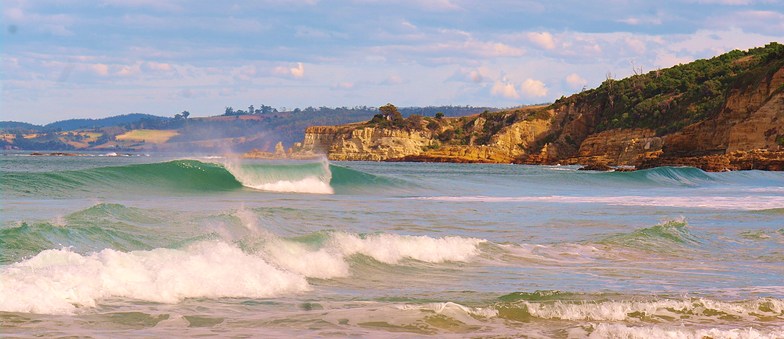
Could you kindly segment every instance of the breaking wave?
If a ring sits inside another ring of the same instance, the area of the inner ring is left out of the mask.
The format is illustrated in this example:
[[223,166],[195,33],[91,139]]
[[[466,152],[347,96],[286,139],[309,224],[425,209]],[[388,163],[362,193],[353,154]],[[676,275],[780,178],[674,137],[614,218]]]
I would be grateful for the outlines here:
[[95,192],[115,190],[169,192],[173,193],[192,192],[213,192],[237,190],[245,187],[262,191],[323,194],[333,194],[337,190],[349,190],[353,187],[387,185],[399,185],[393,180],[339,166],[331,165],[327,161],[249,162],[240,163],[223,159],[221,163],[204,162],[195,160],[178,160],[156,163],[94,168],[79,170],[52,172],[0,172],[0,187],[4,192],[24,196],[70,196],[77,192]]
[[435,263],[468,261],[479,254],[478,244],[485,242],[480,239],[453,237],[436,238],[390,234],[373,234],[365,235],[340,232],[322,232],[303,239],[286,239],[257,228],[252,236],[234,242],[223,240],[207,240],[195,241],[180,248],[157,248],[149,250],[124,251],[108,249],[81,254],[69,248],[44,250],[32,257],[0,268],[0,311],[54,314],[73,314],[86,307],[94,307],[104,298],[120,297],[162,303],[175,303],[187,298],[263,298],[300,293],[311,289],[308,278],[327,279],[350,276],[353,256],[365,256],[387,265],[402,265],[407,260]]

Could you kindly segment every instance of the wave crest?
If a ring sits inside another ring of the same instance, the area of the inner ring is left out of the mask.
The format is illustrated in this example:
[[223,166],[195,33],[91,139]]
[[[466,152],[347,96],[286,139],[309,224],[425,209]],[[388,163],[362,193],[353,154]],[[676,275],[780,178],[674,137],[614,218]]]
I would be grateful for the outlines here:
[[173,303],[189,298],[251,297],[260,298],[305,291],[310,288],[304,277],[278,269],[260,258],[243,252],[238,248],[222,242],[200,242],[181,249],[157,249],[149,251],[122,252],[109,249],[87,255],[81,255],[66,249],[43,251],[31,259],[2,268],[3,279],[0,283],[0,311],[57,314],[71,314],[76,312],[78,307],[95,307],[98,299],[113,297],[123,297],[155,302]]

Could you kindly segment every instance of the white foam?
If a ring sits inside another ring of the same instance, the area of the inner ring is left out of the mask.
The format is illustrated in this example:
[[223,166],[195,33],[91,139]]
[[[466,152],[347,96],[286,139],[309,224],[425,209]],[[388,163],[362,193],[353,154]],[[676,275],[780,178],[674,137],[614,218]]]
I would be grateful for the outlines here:
[[481,239],[450,236],[439,238],[433,238],[425,236],[407,236],[391,234],[375,234],[362,237],[353,234],[343,233],[336,233],[332,235],[332,246],[336,247],[345,255],[361,254],[369,256],[381,262],[389,264],[396,264],[401,260],[407,258],[433,263],[439,263],[449,261],[466,261],[479,254],[478,245],[487,241]]
[[466,315],[478,316],[485,318],[492,318],[498,316],[498,311],[492,308],[475,308],[469,307],[453,302],[443,302],[439,303],[431,303],[419,305],[410,305],[412,304],[398,306],[399,309],[404,310],[414,310],[429,311],[438,314],[443,314],[455,319],[461,320]]
[[599,203],[620,206],[645,206],[670,207],[752,210],[761,210],[779,208],[784,208],[784,196],[765,196],[755,195],[751,196],[728,197],[722,196],[659,196],[655,197],[645,196],[614,196],[610,197],[564,196],[539,196],[505,197],[472,196],[456,197],[419,197],[411,199],[457,202],[486,202],[490,203],[509,202],[546,202],[569,203]]
[[300,243],[276,237],[267,239],[261,250],[270,262],[286,270],[314,278],[328,279],[338,277],[345,277],[350,275],[347,257],[357,254],[366,255],[386,264],[397,264],[404,259],[412,259],[432,263],[441,263],[449,261],[458,262],[465,262],[479,254],[478,244],[486,240],[456,237],[433,238],[424,236],[411,236],[388,234],[371,235],[364,237],[354,234],[338,232],[330,235],[323,247],[317,248]]
[[559,301],[552,303],[541,303],[523,302],[529,313],[535,317],[547,319],[604,321],[621,321],[633,319],[638,319],[641,314],[648,317],[673,318],[679,318],[681,314],[686,313],[694,315],[704,314],[707,318],[716,312],[718,312],[742,318],[754,318],[758,316],[777,317],[784,316],[784,301],[778,299],[764,298],[751,301],[732,303],[705,299],[683,300],[625,301],[566,303]]
[[327,248],[313,249],[303,244],[281,239],[276,239],[266,242],[263,250],[268,260],[283,269],[303,275],[307,277],[325,279],[349,276],[349,264],[341,253],[331,248]]
[[100,298],[121,297],[164,303],[174,303],[187,298],[206,298],[239,297],[262,298],[307,291],[310,287],[304,277],[272,266],[259,257],[244,253],[238,248],[222,242],[200,242],[181,250],[171,249],[157,249],[149,251],[122,252],[109,249],[87,255],[81,255],[66,249],[43,251],[31,259],[2,268],[0,284],[0,311],[57,314],[72,314],[80,307],[94,307]]
[[329,167],[329,163],[326,159],[322,159],[321,164],[321,173],[317,175],[313,175],[296,178],[277,178],[269,173],[257,172],[251,169],[243,168],[241,164],[235,159],[223,159],[221,163],[243,186],[254,189],[272,192],[291,193],[328,194],[334,194],[334,190],[330,185],[332,174]]
[[265,191],[277,192],[296,193],[327,194],[334,194],[334,190],[328,183],[317,177],[307,177],[301,180],[292,181],[282,180],[270,183],[256,184],[246,183],[241,180],[240,181],[243,185],[247,187]]
[[639,327],[635,326],[629,326],[622,324],[599,324],[594,326],[589,338],[629,338],[627,339],[644,338],[701,339],[703,338],[726,339],[767,339],[780,338],[784,337],[784,327],[765,330],[750,327],[746,328],[736,328],[726,329],[714,328],[690,329],[674,327],[652,326]]

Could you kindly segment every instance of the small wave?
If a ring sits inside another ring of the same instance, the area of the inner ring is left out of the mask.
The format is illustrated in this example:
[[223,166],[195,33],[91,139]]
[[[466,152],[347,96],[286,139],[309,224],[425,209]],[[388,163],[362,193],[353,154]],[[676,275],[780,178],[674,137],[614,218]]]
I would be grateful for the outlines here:
[[511,313],[503,308],[517,309],[525,312],[528,316],[543,319],[554,319],[576,321],[667,321],[688,316],[709,319],[732,319],[740,321],[749,321],[776,318],[784,320],[784,301],[779,299],[765,298],[747,301],[733,302],[726,302],[700,298],[696,299],[677,300],[667,299],[648,301],[582,301],[566,302],[558,300],[551,302],[537,302],[523,301],[508,305],[499,305],[502,311],[499,315],[503,317]]
[[767,210],[780,209],[784,204],[784,196],[743,196],[735,197],[713,196],[694,196],[690,197],[680,196],[660,196],[656,197],[646,196],[597,196],[593,197],[587,196],[533,196],[511,197],[471,196],[442,196],[440,197],[415,197],[409,199],[457,202],[481,202],[492,203],[515,202],[547,202],[570,203],[598,203],[619,206],[641,206],[695,208],[740,210]]
[[706,338],[721,339],[771,339],[784,337],[784,326],[777,329],[756,329],[752,327],[738,328],[714,328],[688,329],[675,327],[655,326],[629,326],[622,324],[597,324],[591,326],[589,335],[579,335],[591,338],[626,338],[630,339],[665,338],[694,339],[702,339]]
[[657,167],[655,168],[629,172],[618,172],[600,173],[599,175],[607,176],[616,179],[630,179],[634,181],[655,183],[656,184],[666,186],[688,186],[690,187],[703,185],[701,184],[717,181],[712,175],[697,168],[689,167]]
[[325,279],[349,276],[350,256],[363,255],[385,264],[396,265],[407,259],[430,263],[459,262],[469,261],[479,254],[478,245],[486,241],[480,239],[456,237],[433,238],[425,236],[413,236],[390,234],[361,235],[341,232],[322,234],[316,243],[307,243],[278,237],[267,233],[253,248],[260,253],[270,262],[288,271],[295,272],[307,277]]
[[442,302],[438,303],[431,303],[418,305],[414,304],[401,305],[397,307],[402,310],[417,310],[436,313],[437,314],[442,314],[454,319],[465,319],[465,315],[487,318],[492,318],[498,316],[498,311],[492,308],[486,308],[476,307],[478,308],[469,307],[453,302]]
[[700,240],[690,232],[686,221],[682,219],[680,220],[672,220],[650,227],[638,229],[630,233],[614,235],[601,240],[599,243],[628,247],[645,250],[664,252],[672,252],[687,244],[691,248],[695,245],[700,245]]

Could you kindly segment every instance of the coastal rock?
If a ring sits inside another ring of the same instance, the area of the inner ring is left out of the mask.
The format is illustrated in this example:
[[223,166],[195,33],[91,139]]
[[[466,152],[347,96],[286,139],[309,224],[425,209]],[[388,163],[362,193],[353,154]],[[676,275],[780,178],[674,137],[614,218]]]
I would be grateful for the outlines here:
[[[738,51],[691,67],[677,66],[675,72],[660,71],[637,75],[623,80],[608,79],[598,88],[563,98],[548,106],[525,107],[458,118],[424,118],[423,124],[382,128],[366,123],[327,127],[308,127],[302,146],[296,147],[297,152],[315,154],[322,153],[335,160],[473,162],[541,164],[599,164],[624,168],[662,166],[694,166],[710,171],[749,169],[780,170],[784,141],[784,65],[779,44],[771,44],[762,52],[737,59]],[[681,79],[678,74],[702,75],[706,66],[717,79]]]
[[333,127],[317,126],[308,128],[301,148],[295,151],[300,152],[323,153],[331,160],[349,160],[378,161],[401,158],[422,153],[424,148],[429,147],[437,143],[430,131],[396,129],[373,127],[362,127],[352,128],[344,126]]
[[607,160],[607,164],[614,165],[625,165],[636,164],[640,162],[646,153],[662,150],[663,142],[662,138],[655,136],[655,131],[648,129],[614,129],[590,135],[584,140],[580,146],[577,157],[568,162],[585,163],[587,159],[598,157],[602,157]]

